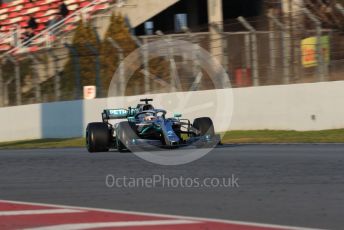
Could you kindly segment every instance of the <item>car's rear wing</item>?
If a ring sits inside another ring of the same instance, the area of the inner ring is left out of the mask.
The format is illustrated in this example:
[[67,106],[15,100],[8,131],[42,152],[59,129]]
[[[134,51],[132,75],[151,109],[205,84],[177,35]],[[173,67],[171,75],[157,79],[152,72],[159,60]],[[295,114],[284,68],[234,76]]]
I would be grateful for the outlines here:
[[105,109],[102,114],[103,122],[104,120],[117,119],[125,119],[129,117],[133,116],[137,113],[137,109],[135,108],[131,108],[127,109]]

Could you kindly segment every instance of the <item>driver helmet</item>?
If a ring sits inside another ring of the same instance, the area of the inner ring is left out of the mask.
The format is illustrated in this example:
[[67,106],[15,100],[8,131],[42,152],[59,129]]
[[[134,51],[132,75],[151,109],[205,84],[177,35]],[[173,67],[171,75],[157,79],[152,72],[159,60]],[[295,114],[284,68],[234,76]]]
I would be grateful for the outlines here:
[[144,121],[152,121],[156,119],[156,117],[151,115],[148,115],[144,117]]

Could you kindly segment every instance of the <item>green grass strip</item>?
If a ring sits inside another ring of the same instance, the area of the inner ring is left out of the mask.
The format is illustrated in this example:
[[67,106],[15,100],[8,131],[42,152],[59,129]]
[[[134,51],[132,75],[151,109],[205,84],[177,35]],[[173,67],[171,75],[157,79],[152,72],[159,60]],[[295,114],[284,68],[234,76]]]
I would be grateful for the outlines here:
[[334,130],[310,131],[296,131],[274,130],[264,130],[242,131],[229,131],[225,133],[223,139],[223,143],[344,143],[344,129],[338,129]]
[[[309,131],[296,131],[274,130],[259,130],[237,131],[231,131],[225,132],[223,138],[222,142],[225,143],[344,143],[344,129],[337,129],[335,130]],[[85,138],[66,138],[64,139],[48,139],[28,140],[8,142],[0,142],[0,149],[19,149],[42,148],[56,148],[79,147],[85,147]]]
[[23,149],[42,148],[59,148],[76,147],[80,147],[85,146],[85,142],[84,138],[67,138],[59,139],[56,138],[52,139],[46,139],[26,140],[21,141],[5,142],[1,142],[0,145],[0,149]]

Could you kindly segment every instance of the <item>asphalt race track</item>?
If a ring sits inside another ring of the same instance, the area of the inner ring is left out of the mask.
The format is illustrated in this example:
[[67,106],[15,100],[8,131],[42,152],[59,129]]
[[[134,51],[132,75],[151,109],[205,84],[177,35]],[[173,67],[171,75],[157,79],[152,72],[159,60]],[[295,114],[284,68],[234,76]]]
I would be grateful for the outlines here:
[[[96,154],[90,154],[84,149],[0,150],[0,199],[112,209],[192,216],[304,227],[330,229],[344,229],[344,144],[334,144],[259,145],[251,145],[226,145],[217,148],[201,159],[189,164],[178,166],[160,166],[145,161],[130,153],[119,153],[115,152]],[[154,175],[163,175],[167,178],[210,178],[235,177],[239,186],[223,187],[167,187],[157,186],[149,188],[139,187],[133,188],[107,187],[105,182],[107,174],[118,178],[125,177],[129,178],[150,177]]]

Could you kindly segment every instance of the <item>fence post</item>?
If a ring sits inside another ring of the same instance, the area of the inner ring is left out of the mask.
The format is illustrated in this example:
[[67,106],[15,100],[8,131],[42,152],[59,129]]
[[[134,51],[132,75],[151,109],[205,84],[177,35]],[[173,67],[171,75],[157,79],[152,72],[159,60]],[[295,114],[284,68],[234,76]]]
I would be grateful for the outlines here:
[[125,71],[125,66],[121,65],[124,59],[124,55],[123,50],[118,43],[111,38],[107,38],[107,39],[114,48],[117,49],[118,53],[119,63],[119,83],[117,87],[119,87],[117,96],[124,95],[125,91],[124,87],[124,83],[125,75],[124,77]]
[[17,105],[21,105],[22,103],[21,86],[20,71],[20,67],[19,62],[16,61],[15,64],[15,74],[16,90],[16,95]]
[[177,72],[176,61],[175,63],[174,53],[174,49],[172,43],[171,45],[172,37],[169,35],[166,40],[168,44],[168,52],[170,63],[172,77],[171,78],[172,92],[176,90],[175,89],[182,91],[182,89],[179,77]]
[[167,45],[169,62],[170,62],[170,71],[171,77],[170,81],[171,87],[171,92],[175,92],[177,90],[175,89],[182,90],[178,75],[177,76],[177,71],[174,55],[173,45],[171,44],[171,40],[172,40],[171,36],[167,36],[167,38],[164,37],[167,35],[163,34],[160,30],[155,32],[157,33],[156,34],[160,36],[166,41]]
[[2,68],[2,61],[0,61],[0,107],[3,107],[5,103],[4,102],[5,92],[4,87],[5,89],[4,85]]
[[271,30],[270,32],[269,30],[269,39],[270,59],[270,80],[275,78],[276,62],[276,41],[275,32]]
[[268,17],[272,20],[275,25],[281,29],[282,33],[282,47],[283,51],[282,55],[283,63],[283,83],[285,84],[289,84],[290,82],[290,37],[287,31],[288,29],[287,27],[276,18],[273,16],[269,15]]
[[194,80],[189,90],[192,91],[197,91],[200,85],[201,81],[203,77],[202,68],[201,70],[200,65],[198,57],[199,50],[198,48],[197,41],[194,37],[194,35],[190,32],[189,28],[185,27],[184,30],[184,32],[188,35],[190,40],[193,44],[192,54],[192,61],[193,65],[192,69]]
[[325,79],[325,63],[323,58],[322,45],[322,28],[320,20],[317,19],[308,9],[304,8],[302,10],[311,21],[315,24],[316,28],[316,48],[317,66],[317,70],[319,81],[324,81]]
[[97,49],[92,45],[88,43],[86,43],[87,48],[91,51],[96,58],[95,59],[95,70],[96,78],[95,76],[96,82],[96,86],[97,90],[96,93],[98,97],[102,95],[102,91],[100,75],[100,64],[99,53]]
[[[147,46],[147,41],[148,40],[144,39],[144,44],[143,55],[144,71],[145,69],[144,73],[145,91],[145,92],[149,92],[150,88],[150,86],[149,81],[150,83],[149,74],[149,50]],[[152,84],[152,87],[154,87],[154,84]]]
[[[211,24],[211,26],[213,28],[214,32],[216,32],[219,37],[214,40],[219,39],[219,45],[221,50],[220,59],[220,63],[223,68],[225,71],[225,72],[221,78],[222,87],[223,86],[225,86],[228,82],[227,74],[228,72],[228,54],[227,56],[228,50],[228,43],[226,39],[225,35],[223,32],[223,27],[222,23],[221,25],[215,23]],[[210,42],[213,43],[213,41]]]
[[247,69],[251,69],[252,65],[251,67],[251,54],[250,50],[251,50],[250,46],[251,42],[250,40],[250,36],[249,32],[247,33],[245,33],[244,38],[244,43],[245,59],[245,68]]
[[6,59],[7,60],[9,59],[5,57],[7,56],[4,56],[4,60],[3,58],[0,63],[1,67],[0,72],[1,75],[0,75],[2,86],[0,89],[1,89],[1,94],[2,100],[1,99],[0,103],[2,102],[2,106],[5,106],[9,104],[8,95],[8,86],[13,80],[13,76],[12,78],[7,80],[6,82],[5,79],[4,81],[2,68]]
[[[207,0],[207,6],[209,30],[209,51],[212,57],[218,60],[219,64],[226,67],[223,68],[227,71],[228,67],[227,60],[224,56],[225,54],[224,49],[225,51],[224,45],[225,43],[223,37],[223,12],[222,8],[223,2],[222,0]],[[227,78],[227,74],[221,71],[217,71],[217,79],[219,79],[219,83],[224,86],[228,80]]]
[[81,85],[80,68],[79,55],[76,49],[71,45],[67,43],[64,43],[64,45],[70,52],[71,53],[75,76],[75,99],[80,99],[81,97]]
[[20,66],[18,61],[13,57],[9,54],[5,54],[5,55],[9,61],[13,63],[15,67],[15,76],[16,94],[16,103],[17,105],[21,105],[22,103],[21,88],[20,71]]
[[56,55],[52,49],[49,49],[47,53],[54,59],[54,78],[54,86],[55,100],[58,101],[59,101],[61,97],[60,84],[60,75],[59,71],[58,60],[59,60],[57,55]]
[[252,61],[252,65],[253,81],[253,85],[255,86],[259,86],[259,79],[258,60],[257,39],[257,35],[256,31],[248,22],[244,17],[241,16],[236,19],[246,28],[246,29],[250,31],[251,45]]
[[29,59],[31,59],[34,63],[35,64],[31,66],[33,72],[35,76],[33,77],[34,81],[35,93],[35,98],[37,103],[41,102],[41,89],[39,79],[39,74],[37,70],[37,66],[35,66],[40,64],[40,63],[36,57],[32,54],[28,54]]
[[275,23],[271,20],[270,16],[274,15],[273,14],[270,10],[267,14],[267,17],[270,18],[269,25],[269,43],[270,55],[269,53],[270,59],[270,80],[271,80],[275,79],[276,71],[276,48],[277,50],[275,31]]
[[220,47],[222,48],[221,51],[221,57],[220,61],[222,66],[224,66],[224,67],[227,72],[228,62],[227,58],[225,58],[225,56],[227,49],[227,40],[226,42],[225,37],[223,31],[223,25],[220,25],[216,23],[213,23],[210,25],[214,32],[220,36],[220,38],[216,38],[215,40],[221,40],[221,42]]

